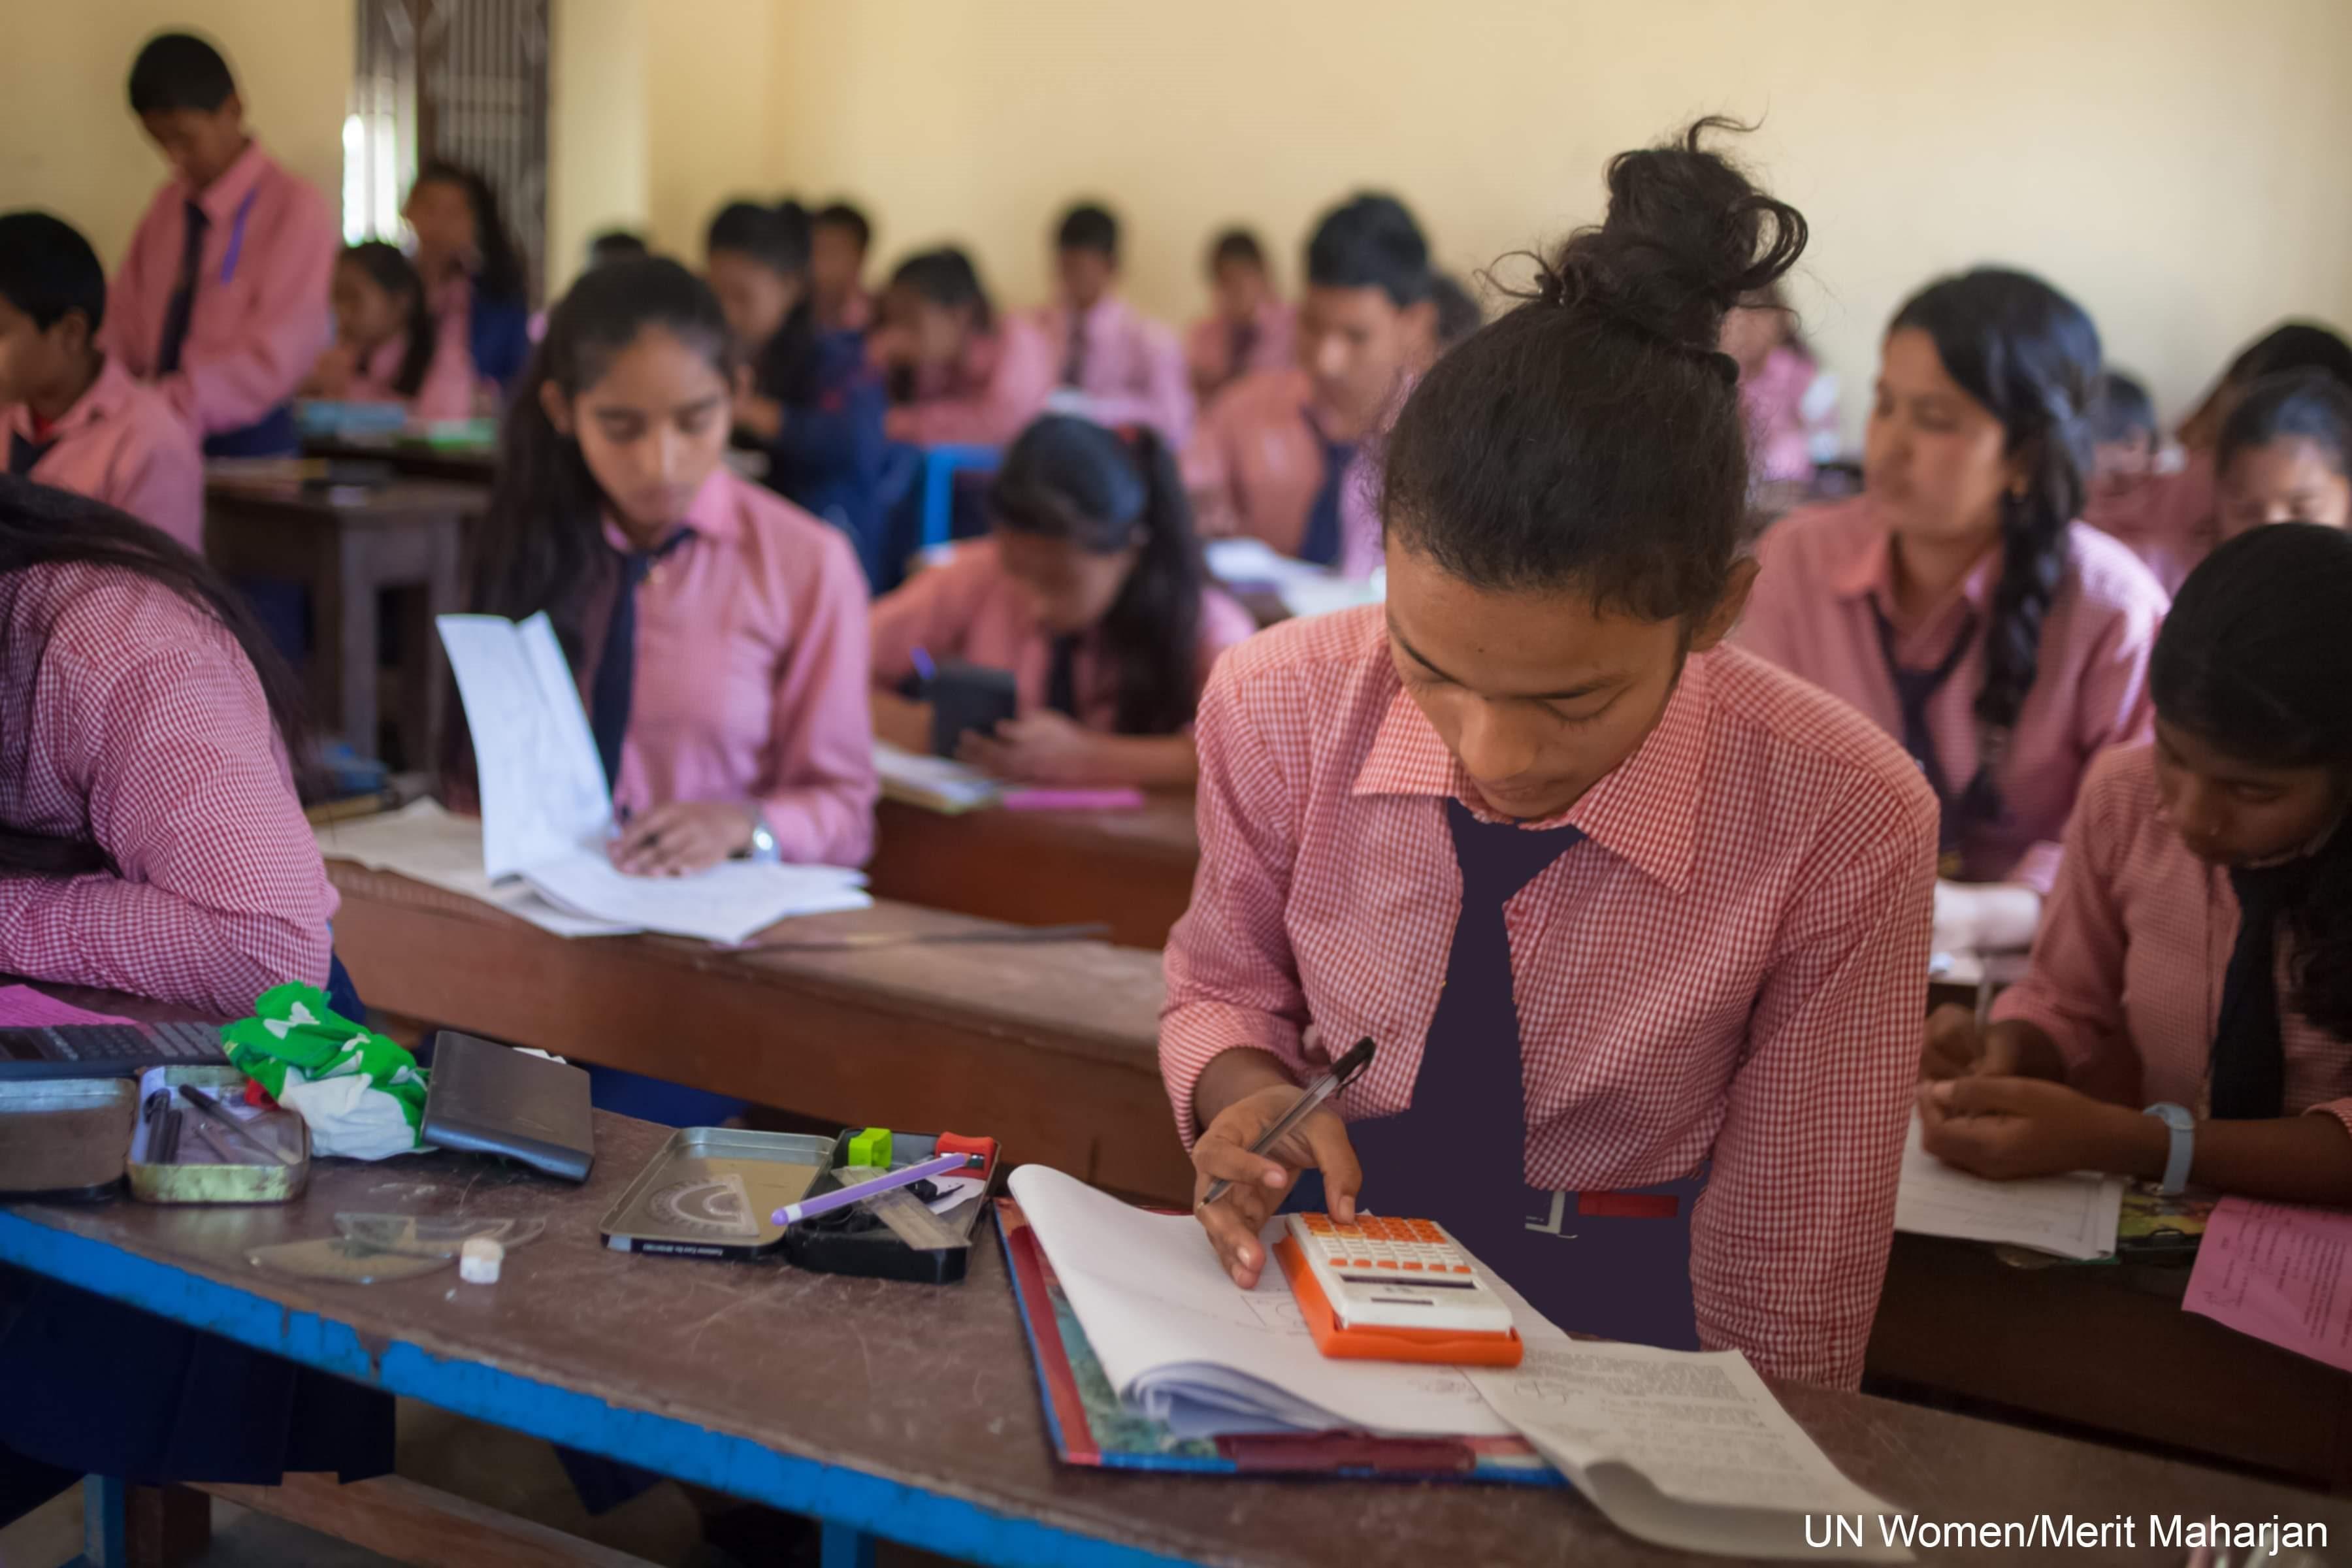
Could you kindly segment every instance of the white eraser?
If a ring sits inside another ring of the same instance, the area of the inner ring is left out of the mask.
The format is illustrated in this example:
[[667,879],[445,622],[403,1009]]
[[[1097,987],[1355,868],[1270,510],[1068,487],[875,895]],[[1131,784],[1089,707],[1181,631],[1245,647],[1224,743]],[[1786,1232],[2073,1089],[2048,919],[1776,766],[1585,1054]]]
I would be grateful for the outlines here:
[[505,1250],[499,1242],[489,1237],[478,1236],[466,1239],[462,1245],[458,1262],[461,1279],[467,1283],[481,1284],[497,1283]]

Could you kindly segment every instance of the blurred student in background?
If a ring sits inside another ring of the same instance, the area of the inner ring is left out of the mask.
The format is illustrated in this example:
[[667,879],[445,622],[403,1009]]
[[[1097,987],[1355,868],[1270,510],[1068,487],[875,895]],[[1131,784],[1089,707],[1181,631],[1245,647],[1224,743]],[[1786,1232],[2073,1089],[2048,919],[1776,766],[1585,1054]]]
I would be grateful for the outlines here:
[[450,162],[436,161],[425,165],[412,187],[403,215],[415,239],[414,260],[441,340],[435,357],[453,365],[464,355],[471,374],[504,389],[516,384],[530,353],[528,288],[520,248],[503,222],[495,193],[479,173]]
[[337,262],[331,294],[336,322],[336,341],[321,356],[304,388],[306,395],[338,401],[403,404],[413,419],[428,422],[463,420],[495,408],[496,387],[477,378],[472,356],[460,346],[446,343],[415,267],[398,248],[381,240],[348,247]]
[[1207,268],[1213,311],[1192,325],[1187,337],[1187,359],[1194,394],[1202,408],[1227,385],[1243,376],[1259,371],[1288,369],[1295,362],[1295,312],[1275,289],[1264,250],[1255,234],[1241,226],[1220,232],[1209,248]]
[[1751,480],[1759,486],[1785,486],[1798,490],[1811,480],[1817,463],[1836,453],[1837,394],[1834,377],[1822,369],[1798,331],[1794,315],[1778,284],[1746,300],[1725,317],[1722,350],[1739,365],[1739,387],[1753,453]]
[[2095,510],[2107,498],[2118,496],[2158,472],[2163,443],[2153,401],[2143,384],[2126,373],[2111,369],[2101,374],[2093,398],[2090,419],[2093,457],[2090,507]]
[[1081,203],[1069,208],[1056,226],[1055,245],[1055,302],[1037,312],[1036,325],[1059,355],[1059,392],[1076,400],[1068,407],[1107,426],[1139,424],[1152,426],[1171,447],[1181,448],[1190,433],[1194,409],[1182,350],[1172,330],[1139,313],[1116,293],[1119,272],[1119,225],[1114,215],[1097,204]]
[[945,247],[914,255],[899,264],[881,301],[878,322],[866,340],[869,358],[888,376],[893,401],[885,426],[891,438],[923,445],[951,444],[1007,445],[1043,410],[1056,384],[1058,363],[1055,347],[1031,319],[997,311],[969,257],[959,247]]
[[46,213],[20,212],[0,216],[0,425],[6,430],[8,474],[78,492],[129,513],[200,554],[203,547],[203,474],[196,437],[160,391],[133,380],[119,361],[96,345],[107,312],[106,281],[96,253],[72,226]]
[[2291,521],[2315,522],[2340,529],[2352,525],[2352,388],[2327,372],[2304,369],[2264,378],[2252,384],[2222,424],[2214,454],[2217,531],[2225,540],[2263,525]]
[[846,201],[837,201],[817,210],[813,217],[811,275],[812,306],[821,330],[864,331],[873,323],[874,303],[865,286],[864,276],[871,237],[871,225],[863,211]]

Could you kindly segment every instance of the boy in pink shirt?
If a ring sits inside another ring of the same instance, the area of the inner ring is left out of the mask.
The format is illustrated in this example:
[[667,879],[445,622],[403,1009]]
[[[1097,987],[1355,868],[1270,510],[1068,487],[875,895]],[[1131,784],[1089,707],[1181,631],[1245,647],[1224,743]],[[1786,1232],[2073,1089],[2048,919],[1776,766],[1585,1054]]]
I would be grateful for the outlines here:
[[155,383],[202,440],[206,456],[272,456],[299,450],[290,399],[329,339],[328,291],[339,236],[331,212],[317,190],[277,165],[245,132],[243,107],[226,64],[212,46],[187,34],[155,37],[140,53],[129,80],[131,107],[174,171],[137,227],[113,284],[102,346],[137,377]]
[[1286,369],[1295,363],[1295,312],[1274,290],[1263,248],[1254,233],[1237,226],[1219,234],[1210,249],[1208,270],[1215,308],[1188,331],[1186,355],[1195,395],[1204,407],[1220,391],[1244,375],[1258,371]]
[[889,377],[894,405],[886,418],[885,432],[894,439],[921,445],[1007,446],[1045,406],[1056,384],[1057,363],[1053,343],[1030,318],[998,314],[966,253],[950,246],[913,256],[900,264],[883,300],[878,325],[867,335],[868,357]]
[[120,363],[98,351],[93,341],[106,318],[106,281],[96,254],[72,226],[45,213],[23,212],[0,216],[0,421],[6,425],[8,473],[87,495],[130,513],[201,554],[203,540],[203,475],[196,440],[161,394],[132,380]]
[[1409,211],[1392,197],[1367,193],[1325,215],[1307,247],[1307,289],[1298,319],[1297,363],[1288,370],[1260,372],[1231,385],[1209,406],[1185,455],[1185,473],[1206,535],[1254,535],[1281,553],[1360,577],[1380,564],[1379,521],[1359,456],[1393,414],[1412,374],[1434,338],[1432,276],[1425,240]]
[[1118,272],[1118,226],[1116,217],[1101,205],[1082,203],[1067,211],[1056,231],[1055,269],[1060,300],[1036,312],[1036,325],[1059,355],[1058,386],[1079,401],[1071,408],[1105,426],[1150,425],[1173,447],[1181,448],[1189,435],[1195,411],[1181,348],[1171,328],[1140,315],[1114,292]]
[[1998,1180],[2087,1169],[2247,1196],[2337,1205],[2352,1203],[2352,954],[2343,916],[2352,875],[2345,803],[2352,795],[2352,639],[2343,611],[2352,600],[2352,536],[2318,524],[2284,522],[2229,541],[2190,575],[2162,631],[2154,659],[2156,742],[2109,752],[2094,764],[2068,832],[2066,859],[2024,981],[2000,996],[1988,1031],[1965,1009],[1944,1009],[1930,1021],[1925,1072],[1938,1082],[1919,1098],[1927,1150],[1963,1168]]

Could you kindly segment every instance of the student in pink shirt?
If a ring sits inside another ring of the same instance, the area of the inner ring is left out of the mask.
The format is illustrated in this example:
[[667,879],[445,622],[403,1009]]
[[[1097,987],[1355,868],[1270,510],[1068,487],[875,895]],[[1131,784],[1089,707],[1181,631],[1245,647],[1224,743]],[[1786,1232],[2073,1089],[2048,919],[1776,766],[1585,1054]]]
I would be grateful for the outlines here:
[[864,332],[871,326],[875,313],[873,300],[865,288],[864,274],[872,235],[870,221],[857,206],[845,201],[836,201],[817,210],[811,217],[810,300],[819,331]]
[[2352,388],[2325,372],[2305,370],[2272,375],[2253,384],[2223,424],[2215,452],[2217,532],[2225,540],[2261,526],[2289,521],[2316,522],[2339,529],[2352,526]]
[[496,193],[482,174],[462,164],[437,159],[421,169],[404,207],[404,218],[415,239],[415,263],[440,337],[435,358],[454,367],[464,363],[470,374],[499,389],[510,389],[520,378],[530,352],[530,310],[521,250],[503,220]]
[[1978,1175],[2006,1179],[2086,1169],[2249,1196],[2326,1205],[2352,1205],[2352,834],[2345,830],[2352,781],[2352,536],[2321,525],[2286,522],[2226,542],[2189,578],[2159,637],[2153,666],[2156,741],[2107,753],[2095,765],[2068,832],[2066,863],[2023,982],[1998,999],[1992,1026],[1980,1032],[1967,1009],[1940,1010],[1930,1022],[1926,1074],[1920,1106],[1927,1150]]
[[1835,390],[1796,328],[1795,317],[1777,287],[1745,301],[1727,317],[1723,350],[1740,364],[1742,398],[1754,454],[1754,477],[1759,484],[1801,487],[1812,480],[1816,461],[1814,445],[1825,435],[1833,438],[1837,421]]
[[950,247],[916,254],[900,264],[881,303],[878,323],[867,336],[868,354],[890,379],[895,405],[886,418],[886,431],[893,439],[922,445],[1006,446],[1044,409],[1055,386],[1058,360],[1053,344],[1030,319],[998,314],[968,256]]
[[8,474],[84,494],[133,515],[200,555],[203,543],[203,474],[195,438],[161,394],[136,382],[93,342],[105,317],[106,288],[102,267],[85,239],[68,224],[46,213],[22,212],[0,216],[0,424],[6,429]]
[[336,341],[320,358],[304,388],[306,395],[336,401],[403,404],[415,421],[467,420],[496,391],[479,383],[463,342],[446,343],[413,265],[396,247],[380,240],[347,247],[336,265],[331,296],[336,318]]
[[[1885,1263],[1924,1007],[1936,805],[1914,766],[1883,733],[1817,689],[1722,643],[1754,574],[1740,556],[1748,481],[1736,365],[1715,347],[1724,310],[1797,259],[1805,225],[1703,145],[1704,123],[1682,143],[1613,160],[1607,221],[1571,238],[1545,268],[1538,293],[1440,359],[1406,401],[1385,446],[1386,604],[1273,627],[1222,660],[1199,712],[1201,864],[1191,909],[1170,937],[1160,1059],[1200,1180],[1237,1184],[1198,1215],[1237,1285],[1254,1286],[1267,1262],[1259,1230],[1306,1171],[1340,1223],[1357,1208],[1435,1219],[1559,1327],[1636,1341],[1739,1348],[1768,1376],[1856,1384]],[[1377,1051],[1365,1075],[1264,1158],[1247,1151],[1312,1073],[1368,1036]],[[1612,1217],[1622,1188],[1675,1217]]]
[[1251,372],[1287,369],[1295,363],[1295,312],[1275,291],[1265,253],[1254,232],[1236,226],[1220,233],[1211,244],[1207,268],[1213,309],[1188,330],[1186,355],[1193,391],[1202,407],[1227,385]]
[[1206,535],[1254,535],[1284,554],[1362,577],[1380,564],[1379,528],[1369,474],[1358,457],[1392,415],[1434,340],[1433,279],[1425,240],[1409,210],[1391,195],[1365,193],[1326,214],[1308,242],[1306,262],[1307,287],[1298,317],[1297,363],[1290,369],[1253,374],[1228,387],[1208,408],[1184,457],[1185,473]]
[[1181,448],[1189,435],[1195,411],[1182,350],[1172,330],[1139,313],[1114,292],[1119,269],[1118,219],[1101,205],[1084,202],[1069,209],[1056,229],[1055,264],[1059,299],[1035,314],[1039,330],[1058,353],[1060,390],[1076,402],[1066,411],[1081,412],[1101,425],[1150,425],[1172,447]]
[[1149,426],[1117,434],[1074,416],[1046,415],[1013,443],[988,491],[992,537],[965,543],[876,605],[872,622],[879,726],[918,749],[929,748],[929,710],[888,694],[919,675],[921,662],[951,658],[1012,671],[1020,682],[1020,712],[992,736],[967,736],[964,759],[1008,780],[1060,784],[1188,784],[1198,773],[1191,726],[1198,696],[1219,656],[1256,629],[1242,605],[1210,585],[1172,453]]
[[136,377],[155,383],[202,440],[205,456],[274,456],[296,452],[300,444],[289,401],[328,341],[330,275],[338,248],[337,226],[323,196],[270,160],[245,132],[243,107],[226,62],[212,46],[185,33],[155,37],[142,49],[130,79],[130,104],[174,171],[138,226],[114,280],[101,346]]
[[2144,567],[2118,542],[2078,522],[2089,463],[2086,405],[2098,367],[2098,338],[2086,314],[2044,282],[2021,273],[1985,268],[1931,284],[1901,307],[1887,332],[1865,445],[1863,496],[1791,514],[1767,532],[1740,640],[1745,647],[1851,703],[1905,743],[1941,802],[1944,864],[1935,912],[1938,951],[1991,951],[2026,946],[2057,872],[2059,840],[2089,763],[2102,749],[2144,738],[2149,720],[2146,666],[2168,598]]

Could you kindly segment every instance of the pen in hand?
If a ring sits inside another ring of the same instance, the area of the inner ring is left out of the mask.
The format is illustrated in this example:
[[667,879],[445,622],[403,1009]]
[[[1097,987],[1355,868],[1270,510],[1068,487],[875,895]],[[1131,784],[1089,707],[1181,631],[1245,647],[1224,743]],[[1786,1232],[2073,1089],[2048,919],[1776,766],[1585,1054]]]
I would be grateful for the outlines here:
[[[1368,1067],[1375,1049],[1373,1039],[1366,1037],[1335,1060],[1326,1071],[1308,1082],[1288,1110],[1266,1129],[1248,1149],[1253,1156],[1263,1156],[1317,1110],[1350,1083]],[[1216,1178],[1196,1205],[1205,1208],[1222,1199],[1235,1184],[1231,1179]]]

